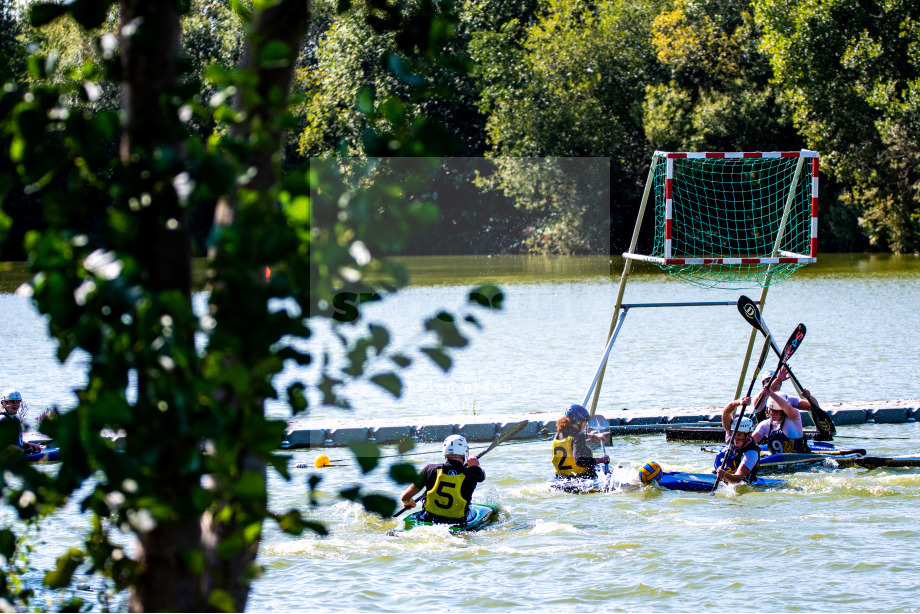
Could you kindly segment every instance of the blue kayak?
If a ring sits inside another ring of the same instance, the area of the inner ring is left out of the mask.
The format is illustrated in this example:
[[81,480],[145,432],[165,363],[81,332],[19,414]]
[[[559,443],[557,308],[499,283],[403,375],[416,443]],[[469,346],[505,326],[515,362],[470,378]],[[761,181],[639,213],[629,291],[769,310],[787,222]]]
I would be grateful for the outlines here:
[[28,462],[39,463],[47,463],[60,462],[60,449],[56,447],[45,447],[39,452],[29,454],[25,454],[25,458]]
[[[836,465],[845,465],[847,461],[866,455],[865,449],[840,449],[830,444],[822,442],[809,442],[812,451],[808,453],[781,453],[769,454],[764,446],[760,445],[762,452],[759,469],[759,473],[767,473],[791,472],[819,465],[834,464],[827,461],[836,461]],[[715,467],[720,465],[724,447],[718,447],[702,446],[703,450],[717,453],[714,463]]]
[[[483,529],[497,521],[499,517],[499,508],[495,505],[484,503],[470,503],[470,510],[466,520],[463,524],[447,525],[450,532],[469,532]],[[387,531],[387,535],[395,535],[422,526],[432,526],[436,524],[430,521],[422,520],[423,510],[409,515],[402,521],[402,527]]]
[[[620,482],[614,479],[611,473],[593,479],[583,478],[557,478],[550,481],[550,487],[564,492],[580,494],[586,493],[620,491],[637,488],[642,485],[637,482]],[[663,472],[661,480],[656,484],[660,487],[669,490],[696,492],[710,492],[715,484],[716,474],[703,473]],[[785,481],[777,479],[759,478],[752,482],[743,484],[756,487],[767,487],[784,485]]]
[[[702,473],[664,472],[659,485],[664,488],[671,490],[675,490],[697,492],[710,492],[715,484],[716,474]],[[767,487],[780,486],[784,484],[784,480],[764,478],[759,477],[752,482],[745,482],[741,485],[746,485],[756,487]]]

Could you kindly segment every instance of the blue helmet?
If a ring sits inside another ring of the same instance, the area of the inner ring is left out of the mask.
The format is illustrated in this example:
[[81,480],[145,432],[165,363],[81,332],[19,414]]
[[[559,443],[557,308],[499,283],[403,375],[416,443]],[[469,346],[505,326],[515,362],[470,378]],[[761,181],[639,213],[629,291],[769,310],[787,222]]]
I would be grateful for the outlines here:
[[570,418],[576,422],[589,421],[589,414],[587,410],[580,405],[574,404],[565,412],[566,417]]

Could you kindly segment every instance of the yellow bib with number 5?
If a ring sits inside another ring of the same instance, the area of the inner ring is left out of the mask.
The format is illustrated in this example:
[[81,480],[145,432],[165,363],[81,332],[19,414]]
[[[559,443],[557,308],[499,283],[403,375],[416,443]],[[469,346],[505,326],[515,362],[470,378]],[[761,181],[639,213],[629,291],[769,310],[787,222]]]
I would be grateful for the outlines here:
[[466,476],[462,474],[450,475],[446,474],[443,469],[438,469],[437,477],[433,486],[426,495],[424,509],[428,512],[440,517],[461,521],[465,519],[468,502],[461,496],[461,488]]

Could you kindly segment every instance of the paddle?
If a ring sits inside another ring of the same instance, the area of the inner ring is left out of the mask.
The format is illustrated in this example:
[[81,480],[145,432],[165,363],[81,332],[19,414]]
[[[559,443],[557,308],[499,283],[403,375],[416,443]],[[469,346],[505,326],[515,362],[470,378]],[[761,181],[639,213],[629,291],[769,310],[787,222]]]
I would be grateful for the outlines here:
[[[775,341],[756,304],[752,299],[742,295],[739,299],[737,305],[740,313],[751,325],[762,333],[769,341],[771,347],[776,355],[781,356]],[[812,408],[811,412],[816,426],[821,432],[832,436],[836,434],[836,429],[832,419],[819,405],[817,401],[812,395],[808,393],[807,398]],[[801,384],[787,365],[786,370],[798,390],[804,390]]]
[[[605,445],[606,434],[609,428],[609,422],[603,415],[595,414],[590,419],[588,423],[590,427],[604,435],[604,437],[601,441],[601,446],[602,456],[607,456]],[[605,474],[610,474],[609,462],[604,464],[604,470]]]
[[[486,454],[500,444],[513,437],[525,428],[529,421],[525,420],[513,425],[500,434],[488,447],[481,452],[475,455],[477,459],[481,459]],[[393,518],[398,517],[406,511],[411,508],[405,505],[402,509],[393,514]],[[423,490],[418,496],[413,499],[416,502],[420,501],[427,493]]]
[[[859,448],[852,449],[813,449],[811,453],[796,455],[805,457],[812,456],[843,456],[855,454],[867,455],[867,450]],[[722,451],[723,447],[704,445],[699,449],[702,451],[716,454]],[[763,457],[774,455],[776,453],[766,450],[760,450]]]
[[[784,365],[797,349],[805,335],[806,330],[804,324],[800,323],[793,332],[786,344],[782,353],[776,369],[765,387],[769,387],[779,372],[780,368]],[[755,367],[750,385],[745,396],[749,398],[766,359],[769,344],[765,344]],[[729,440],[729,448],[722,460],[720,470],[725,468],[730,452],[734,447],[734,439],[746,409],[746,404],[742,404],[740,413],[737,418]],[[717,476],[710,495],[714,494],[720,482]]]

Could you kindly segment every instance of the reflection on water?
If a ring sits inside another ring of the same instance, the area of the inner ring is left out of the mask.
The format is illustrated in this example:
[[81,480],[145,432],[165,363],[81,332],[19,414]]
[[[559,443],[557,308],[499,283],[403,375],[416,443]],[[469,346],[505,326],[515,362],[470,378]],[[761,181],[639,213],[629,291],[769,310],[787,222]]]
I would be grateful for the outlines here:
[[[416,362],[404,379],[404,395],[398,400],[363,380],[348,384],[347,393],[358,410],[353,414],[322,407],[318,396],[311,397],[312,418],[354,416],[369,419],[447,414],[468,417],[523,411],[550,411],[583,399],[596,370],[610,325],[622,260],[598,257],[454,256],[406,258],[414,285],[382,301],[361,305],[363,321],[381,323],[391,330],[391,347],[405,351]],[[920,258],[912,256],[846,254],[821,256],[819,264],[801,268],[792,278],[770,289],[763,313],[774,335],[783,341],[799,321],[808,325],[807,337],[793,359],[796,376],[829,408],[835,402],[920,397],[915,358],[920,317],[915,305],[920,287]],[[607,415],[625,410],[694,406],[720,407],[734,394],[750,329],[733,307],[631,308],[609,361],[599,407]],[[0,292],[0,338],[10,350],[0,357],[0,385],[20,386],[33,408],[73,405],[72,389],[83,381],[86,363],[78,352],[63,367],[55,364],[53,343],[46,335],[44,323],[26,299]],[[506,296],[504,310],[479,314],[484,330],[466,327],[472,341],[470,347],[456,353],[453,371],[445,375],[416,349],[425,342],[422,321],[444,308],[461,309],[469,287],[486,282],[501,284]],[[699,289],[676,281],[644,264],[631,275],[624,297],[625,303],[655,303],[681,301],[735,301],[741,292]],[[310,347],[316,353],[328,348],[334,361],[343,359],[338,343],[322,323],[316,323]],[[280,390],[295,380],[315,381],[315,370],[288,367],[275,381]],[[21,265],[7,265],[0,277],[0,288],[9,291],[25,278]],[[279,418],[289,416],[286,405],[277,401],[268,411]],[[206,295],[196,294],[197,309],[204,309]]]
[[[396,400],[360,381],[349,385],[349,394],[364,417],[452,415],[468,416],[523,411],[546,411],[583,400],[598,365],[610,325],[622,260],[601,258],[481,257],[408,258],[415,285],[398,295],[361,307],[366,320],[387,325],[398,348],[415,359],[415,368],[406,376],[404,397]],[[806,323],[809,332],[793,363],[797,376],[823,403],[917,397],[920,387],[913,383],[915,335],[920,319],[913,305],[920,283],[920,257],[849,255],[823,256],[823,264],[804,268],[794,277],[770,289],[763,314],[781,344],[800,321]],[[721,407],[735,392],[750,329],[733,306],[689,308],[631,308],[610,359],[599,406],[606,414],[624,410],[695,406]],[[473,341],[470,348],[456,354],[454,369],[445,376],[415,349],[421,344],[421,321],[443,307],[460,307],[466,287],[485,282],[500,283],[506,295],[504,312],[483,314],[484,331],[467,328]],[[631,275],[624,297],[625,303],[659,303],[683,301],[736,301],[740,291],[703,290],[682,284],[646,265]],[[342,356],[332,334],[318,325],[312,346]],[[341,411],[323,408],[314,395],[312,417],[340,417]],[[278,380],[284,384],[304,373],[290,370]]]
[[[278,511],[294,506],[331,527],[331,538],[289,537],[269,525],[261,547],[266,573],[256,585],[249,609],[260,611],[403,611],[420,609],[478,611],[905,611],[920,608],[915,559],[920,513],[920,470],[817,469],[791,475],[784,487],[740,493],[730,489],[713,497],[638,487],[618,494],[568,495],[549,490],[550,451],[548,442],[502,444],[483,463],[489,478],[476,495],[502,506],[502,522],[483,533],[453,537],[437,527],[394,538],[383,535],[393,525],[334,498],[339,489],[361,482],[367,490],[396,496],[402,489],[375,472],[363,478],[354,467],[324,469],[319,509],[310,509],[305,482],[312,470],[296,470],[290,483],[271,477],[271,506]],[[367,306],[364,316],[389,326],[396,346],[417,347],[422,318],[462,302],[465,288],[485,281],[502,284],[507,296],[506,309],[481,316],[484,326],[467,350],[457,353],[454,371],[445,376],[419,356],[406,381],[406,394],[399,401],[359,383],[348,387],[356,415],[368,420],[446,414],[470,418],[515,411],[557,410],[583,398],[603,349],[620,270],[619,260],[591,258],[407,258],[416,285],[396,296]],[[916,361],[920,258],[844,254],[826,257],[770,290],[764,314],[776,336],[784,339],[799,321],[807,323],[808,335],[793,360],[798,378],[830,409],[835,401],[919,398]],[[724,404],[733,393],[750,329],[732,307],[631,310],[612,356],[599,408],[609,419],[628,409]],[[25,300],[8,293],[25,279],[15,267],[0,274],[0,387],[18,386],[37,413],[49,405],[68,406],[85,375],[85,362],[79,354],[58,366],[43,320]],[[666,443],[661,435],[619,438],[607,449],[627,477],[650,459],[673,471],[706,471],[713,457],[689,443]],[[696,300],[736,300],[738,293],[697,290],[650,270],[633,275],[624,298],[630,303]],[[865,447],[874,455],[915,455],[920,428],[915,424],[841,427],[847,446]],[[86,524],[74,505],[47,520],[35,569],[48,570]],[[316,452],[293,451],[292,462],[312,465]],[[312,372],[289,369],[279,379],[278,386]],[[343,412],[314,406],[312,417],[340,417]],[[319,329],[315,349],[333,341]],[[431,456],[411,457],[422,464],[437,458],[436,445]],[[286,418],[287,408],[276,404],[270,411]]]

